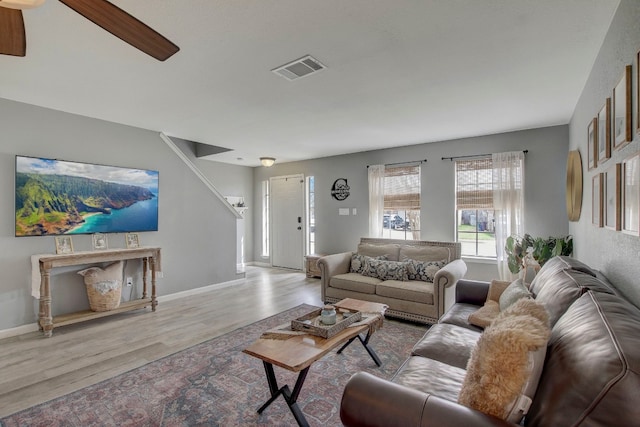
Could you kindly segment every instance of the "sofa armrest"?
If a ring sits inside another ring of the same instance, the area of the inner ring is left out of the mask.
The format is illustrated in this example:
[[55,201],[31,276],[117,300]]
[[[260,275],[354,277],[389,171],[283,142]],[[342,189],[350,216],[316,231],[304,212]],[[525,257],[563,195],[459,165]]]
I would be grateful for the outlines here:
[[350,269],[351,260],[353,252],[346,252],[342,253],[332,254],[320,258],[317,263],[321,273],[321,297],[323,302],[325,302],[325,289],[329,286],[330,278],[336,275],[348,273]]
[[445,287],[450,286],[454,284],[459,280],[463,278],[467,271],[467,267],[465,262],[461,259],[456,259],[449,263],[444,266],[444,267],[437,271],[434,277],[434,283],[443,283]]
[[457,303],[463,303],[483,306],[487,299],[490,282],[469,280],[463,279],[464,280],[459,280],[456,286],[455,301]]
[[447,427],[472,426],[515,426],[513,424],[447,400],[379,378],[365,372],[359,372],[351,377],[347,384],[343,393],[340,410],[341,422],[348,427],[357,426],[368,427],[397,425],[398,426],[419,426],[426,427],[430,426]]
[[439,270],[438,270],[434,276],[434,301],[437,305],[438,313],[438,318],[440,318],[452,303],[452,297],[449,297],[448,305],[446,300],[445,289],[453,287],[459,280],[463,278],[466,273],[467,269],[466,263],[461,259],[456,259],[449,263]]

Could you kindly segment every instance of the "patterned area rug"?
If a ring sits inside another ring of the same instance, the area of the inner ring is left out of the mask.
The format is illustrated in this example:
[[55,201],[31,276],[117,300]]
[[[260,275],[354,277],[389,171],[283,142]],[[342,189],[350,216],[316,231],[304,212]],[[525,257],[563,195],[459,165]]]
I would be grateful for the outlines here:
[[[311,311],[315,308],[305,304],[239,329],[84,389],[17,413],[0,420],[0,427],[29,426],[222,426],[271,425],[284,426],[296,425],[295,420],[281,396],[259,416],[256,411],[270,396],[262,362],[241,352],[265,331]],[[339,407],[343,388],[352,374],[362,370],[384,378],[390,378],[408,356],[413,345],[426,331],[426,326],[390,320],[385,320],[384,326],[373,335],[370,342],[382,361],[382,367],[378,368],[357,340],[341,354],[331,353],[312,365],[297,402],[311,426],[340,426]],[[280,386],[287,384],[292,388],[298,374],[275,367],[276,376]]]

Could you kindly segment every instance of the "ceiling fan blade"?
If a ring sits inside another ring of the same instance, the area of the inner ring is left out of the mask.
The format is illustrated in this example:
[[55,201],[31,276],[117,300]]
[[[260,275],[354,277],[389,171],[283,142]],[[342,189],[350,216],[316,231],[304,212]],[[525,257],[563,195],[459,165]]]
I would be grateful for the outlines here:
[[26,40],[23,16],[21,10],[5,8],[0,8],[0,54],[19,56],[24,57],[26,54]]
[[64,4],[112,34],[140,50],[161,61],[166,60],[178,51],[179,47],[151,28],[126,12],[106,0],[59,0]]

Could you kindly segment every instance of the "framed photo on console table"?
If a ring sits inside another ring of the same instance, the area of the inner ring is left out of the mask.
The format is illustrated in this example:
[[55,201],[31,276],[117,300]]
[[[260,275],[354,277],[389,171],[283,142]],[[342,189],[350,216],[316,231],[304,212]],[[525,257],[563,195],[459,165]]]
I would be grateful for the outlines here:
[[621,163],[617,163],[608,168],[604,173],[604,190],[603,194],[604,206],[604,224],[606,228],[618,231],[621,229],[620,219],[621,207],[621,173],[622,165]]
[[622,179],[622,231],[628,234],[636,235],[640,235],[640,152],[639,152],[623,160],[621,173]]
[[74,252],[72,239],[71,236],[66,236],[55,236],[56,254],[71,254]]
[[612,115],[613,137],[613,145],[615,149],[621,148],[632,140],[632,133],[631,90],[631,81],[632,75],[631,66],[627,65],[620,79],[613,92],[613,108]]
[[107,235],[102,233],[96,233],[92,235],[92,239],[93,249],[96,250],[103,250],[108,249],[108,246]]
[[126,233],[125,239],[126,241],[126,247],[129,248],[136,248],[140,247],[139,234],[137,233]]
[[598,227],[603,227],[603,197],[603,174],[598,172],[592,179],[592,224]]

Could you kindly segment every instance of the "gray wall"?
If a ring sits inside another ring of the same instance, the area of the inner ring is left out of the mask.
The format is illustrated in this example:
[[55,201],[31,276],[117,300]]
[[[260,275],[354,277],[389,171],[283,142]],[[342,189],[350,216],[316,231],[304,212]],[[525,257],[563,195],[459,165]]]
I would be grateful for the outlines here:
[[[3,202],[0,208],[0,269],[2,276],[0,283],[0,330],[7,329],[35,322],[37,317],[37,303],[30,293],[30,255],[55,252],[54,237],[14,237],[14,160],[16,154],[137,168],[154,169],[160,171],[159,218],[159,231],[141,233],[141,244],[162,247],[162,263],[164,278],[159,280],[158,294],[164,295],[231,280],[237,278],[235,262],[236,220],[232,213],[209,191],[159,137],[157,132],[130,127],[0,99],[2,138],[0,142],[0,198]],[[81,277],[75,273],[78,269],[58,270],[53,278],[53,315],[89,308]],[[91,250],[90,236],[73,236],[75,251]],[[124,234],[110,234],[109,247],[124,247]]]
[[245,202],[247,209],[243,215],[242,220],[244,224],[244,245],[245,262],[249,262],[253,261],[253,207],[246,203],[253,200],[253,172],[255,168],[228,164],[207,160],[198,159],[195,155],[195,143],[173,137],[172,139],[176,144],[187,156],[203,175],[205,175],[216,188],[223,196],[240,196],[245,198]]
[[[624,293],[640,307],[640,238],[608,229],[595,227],[591,223],[591,178],[640,149],[640,139],[637,133],[637,90],[638,86],[637,75],[638,66],[636,56],[640,48],[640,2],[636,0],[623,0],[619,6],[573,115],[570,125],[570,150],[578,149],[582,155],[584,192],[581,215],[579,221],[570,223],[570,231],[575,237],[575,256],[592,266],[599,269]],[[589,123],[598,113],[604,104],[607,97],[611,97],[613,89],[621,76],[625,65],[633,64],[633,126],[634,140],[622,149],[613,151],[612,158],[593,171],[587,171],[587,128]]]
[[[290,163],[278,164],[270,168],[256,168],[254,186],[258,189],[261,181],[271,177],[298,173],[315,176],[316,194],[316,252],[332,253],[354,250],[360,238],[368,234],[368,198],[367,165],[428,159],[422,168],[422,182],[421,239],[451,241],[455,239],[454,163],[448,160],[442,161],[442,157],[469,155],[529,149],[525,162],[526,184],[525,198],[527,231],[534,235],[544,236],[568,233],[564,189],[568,139],[568,126],[552,127],[434,143],[409,146]],[[498,277],[495,264],[469,262],[468,278],[488,280]],[[330,196],[330,189],[336,178],[347,178],[352,193],[345,201],[337,201]],[[260,242],[261,224],[260,211],[256,208],[254,223],[254,260],[260,260]],[[357,208],[357,215],[338,216],[339,207]],[[257,207],[260,203],[260,193],[256,191],[253,204]]]

